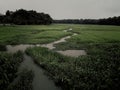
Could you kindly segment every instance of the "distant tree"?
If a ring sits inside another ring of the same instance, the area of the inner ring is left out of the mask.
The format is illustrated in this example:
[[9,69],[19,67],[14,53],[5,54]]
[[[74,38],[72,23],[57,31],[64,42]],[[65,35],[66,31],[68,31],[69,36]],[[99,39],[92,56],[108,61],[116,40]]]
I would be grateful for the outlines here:
[[23,9],[18,9],[20,10],[16,10],[15,12],[7,10],[5,15],[0,15],[0,23],[11,23],[21,25],[28,25],[26,24],[31,25],[36,24],[40,25],[43,24],[48,25],[52,23],[52,22],[55,23],[61,23],[76,24],[92,24],[107,25],[120,25],[120,16],[116,17],[112,17],[101,19],[71,19],[55,20],[53,22],[53,20],[49,14],[41,13],[39,13],[33,10],[28,11]]
[[52,19],[49,14],[40,13],[36,13],[38,12],[32,10],[28,11],[23,9],[18,9],[20,10],[17,10],[14,12],[8,10],[6,13],[6,16],[5,14],[2,20],[3,23],[12,23],[20,25],[26,25],[29,24],[27,25],[32,24],[51,24],[52,23]]
[[10,16],[10,11],[8,9],[6,12],[6,16]]
[[3,23],[4,15],[0,14],[0,24],[2,24]]
[[58,20],[54,20],[53,23],[62,23],[75,24],[93,24],[106,25],[120,25],[120,16],[116,17],[112,17],[101,19],[70,19]]

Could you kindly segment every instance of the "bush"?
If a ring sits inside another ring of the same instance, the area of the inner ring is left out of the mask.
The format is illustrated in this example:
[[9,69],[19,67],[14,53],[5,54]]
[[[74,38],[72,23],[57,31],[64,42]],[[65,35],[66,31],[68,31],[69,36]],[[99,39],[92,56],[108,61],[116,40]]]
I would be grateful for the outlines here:
[[0,45],[0,51],[6,51],[6,46],[4,45]]
[[23,60],[23,55],[20,51],[14,54],[2,53],[0,53],[0,90],[6,90],[6,89],[8,86],[13,80],[17,75],[16,74],[18,68],[20,64]]
[[[63,90],[106,90],[116,90],[119,88],[120,82],[119,83],[120,79],[120,57],[119,52],[120,54],[120,48],[119,44],[118,44],[91,44],[86,47],[89,51],[89,53],[87,56],[83,56],[76,58],[67,57],[57,53],[49,50],[45,48],[37,47],[27,49],[27,51],[26,52],[33,57],[36,63],[43,67],[47,71],[49,76],[54,80],[56,84],[62,86]],[[95,48],[98,48],[97,53],[95,53]],[[90,46],[92,45],[92,47]]]
[[8,88],[8,90],[33,90],[32,83],[34,74],[33,76],[33,72],[25,69],[19,74],[18,79],[19,80],[17,80],[11,84]]

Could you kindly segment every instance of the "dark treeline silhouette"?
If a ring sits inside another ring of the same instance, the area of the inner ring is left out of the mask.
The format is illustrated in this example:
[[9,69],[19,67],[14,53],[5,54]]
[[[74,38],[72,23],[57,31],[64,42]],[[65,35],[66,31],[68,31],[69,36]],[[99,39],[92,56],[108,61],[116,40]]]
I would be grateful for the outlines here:
[[120,25],[120,16],[116,17],[110,17],[106,19],[100,19],[98,23],[98,24],[107,25]]
[[98,20],[90,19],[66,19],[62,20],[55,20],[52,22],[57,23],[65,23],[68,24],[66,23],[71,24],[94,24],[98,23]]
[[71,19],[57,20],[52,21],[55,23],[59,23],[72,24],[92,24],[105,25],[120,25],[120,16],[116,17],[112,17],[101,19]]
[[52,19],[49,14],[39,13],[35,11],[31,10],[29,11],[22,9],[18,9],[20,10],[13,11],[15,12],[11,11],[8,10],[5,15],[0,14],[0,23],[3,24],[10,24],[25,25],[40,24],[44,24],[47,25],[52,23]]

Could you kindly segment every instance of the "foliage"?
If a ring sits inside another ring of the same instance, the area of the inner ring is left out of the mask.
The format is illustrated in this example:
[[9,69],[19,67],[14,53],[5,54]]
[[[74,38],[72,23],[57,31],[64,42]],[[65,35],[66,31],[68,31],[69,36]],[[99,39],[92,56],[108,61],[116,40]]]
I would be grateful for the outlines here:
[[7,86],[11,83],[16,76],[16,73],[18,68],[20,64],[23,60],[23,56],[21,52],[20,51],[14,54],[2,53],[0,53],[0,90],[6,90]]
[[4,45],[0,45],[0,51],[6,51],[6,46]]
[[[33,57],[36,63],[48,71],[48,75],[54,80],[56,84],[62,86],[63,90],[81,90],[79,89],[86,90],[101,90],[105,89],[110,90],[116,89],[119,87],[120,83],[119,84],[120,76],[119,78],[120,72],[119,73],[120,63],[120,59],[119,61],[120,55],[119,56],[120,51],[120,47],[119,44],[112,44],[110,45],[99,45],[91,46],[92,50],[91,48],[89,55],[88,53],[88,56],[84,56],[76,58],[72,58],[68,57],[62,55],[49,50],[45,48],[37,47],[27,49],[27,51],[26,52]],[[95,48],[99,49],[97,52]],[[100,52],[99,52],[101,49],[102,47],[102,51]]]
[[52,19],[49,14],[40,13],[36,13],[38,12],[32,10],[28,11],[23,9],[19,9],[19,10],[14,11],[16,12],[10,11],[8,10],[6,13],[6,15],[0,17],[1,24],[2,23],[10,23],[8,24],[12,23],[10,24],[24,25],[28,25],[39,24],[39,25],[43,24],[48,25],[52,23]]
[[113,17],[112,17],[101,19],[67,19],[59,20],[55,20],[52,22],[57,23],[71,24],[93,24],[106,25],[120,25],[120,16],[116,16],[118,17],[115,16]]
[[54,80],[56,84],[62,86],[63,90],[109,90],[118,89],[120,84],[119,82],[120,78],[120,71],[119,73],[120,65],[120,54],[119,56],[120,50],[120,42],[119,37],[120,39],[119,27],[117,26],[108,26],[88,25],[72,25],[71,23],[70,27],[74,28],[71,32],[77,33],[79,35],[73,36],[69,39],[67,39],[67,42],[62,43],[55,45],[58,47],[55,49],[64,50],[75,49],[80,50],[84,50],[87,52],[87,56],[81,56],[77,58],[73,58],[65,56],[64,56],[53,51],[51,51],[45,48],[37,47],[27,49],[27,53],[34,58],[35,62],[47,71],[49,76]]
[[[22,44],[29,43],[46,43],[51,42],[60,38],[67,35],[71,35],[71,31],[72,33],[76,33],[79,35],[74,36],[63,43],[57,44],[57,49],[64,49],[62,50],[71,49],[75,49],[79,50],[83,49],[87,52],[87,56],[81,56],[77,58],[73,58],[65,56],[62,55],[53,51],[51,51],[45,48],[40,47],[28,48],[26,52],[33,57],[36,63],[46,70],[48,75],[54,80],[56,84],[62,86],[63,90],[105,90],[103,89],[110,90],[116,90],[119,88],[120,82],[120,59],[120,54],[119,56],[120,50],[120,39],[119,41],[120,35],[119,36],[120,28],[119,26],[113,26],[85,25],[74,25],[70,24],[66,25],[60,24],[54,24],[56,25],[43,26],[45,25],[39,26],[35,25],[29,26],[0,26],[0,42],[2,45],[7,44],[12,44],[12,43],[16,44],[24,43]],[[1,90],[5,90],[3,89],[4,85],[5,87],[9,85],[10,84],[10,80],[13,81],[13,77],[14,79],[16,75],[17,66],[20,66],[15,64],[19,58],[19,56],[16,57],[14,55],[1,53],[0,56],[0,61],[2,61],[3,65],[4,66],[0,65],[0,70],[2,73],[0,76],[2,76],[0,80],[0,85]],[[13,84],[13,88],[19,87],[23,85],[23,86],[27,84],[31,85],[31,80],[32,78],[30,73],[29,72],[30,76],[26,71],[25,73],[22,77],[24,78],[24,76],[28,78],[25,79],[20,79],[21,82],[16,83],[15,86]],[[68,32],[63,32],[63,30],[65,30],[69,28],[73,28],[73,30]],[[16,68],[12,69],[11,64],[16,67]],[[27,83],[26,79],[29,80],[30,83]],[[11,76],[10,79],[9,80],[7,76]],[[9,72],[14,72],[10,75]],[[14,57],[15,58],[15,62],[13,61]],[[22,87],[19,89],[23,89]],[[8,62],[11,61],[13,62]]]
[[10,85],[9,86],[7,90],[33,90],[32,83],[34,74],[33,76],[33,72],[25,69],[20,73],[19,72],[18,80],[17,80]]
[[68,25],[69,26],[63,25],[47,25],[49,26],[43,25],[27,25],[29,26],[25,25],[27,26],[0,26],[0,43],[3,44],[8,44],[6,45],[11,44],[32,44],[47,43],[54,41],[68,35],[72,35],[71,34],[70,32],[64,32],[62,31],[70,26]]

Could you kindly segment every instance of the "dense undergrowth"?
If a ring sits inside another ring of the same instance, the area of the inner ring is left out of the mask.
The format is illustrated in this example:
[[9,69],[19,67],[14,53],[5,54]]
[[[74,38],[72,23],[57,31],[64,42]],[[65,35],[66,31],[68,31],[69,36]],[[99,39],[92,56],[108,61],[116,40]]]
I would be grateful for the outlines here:
[[0,51],[6,51],[6,46],[5,45],[1,45],[0,43]]
[[[23,53],[20,51],[19,51],[14,54],[7,53],[3,52],[0,52],[0,90],[33,90],[32,83],[34,75],[33,76],[33,71],[31,71],[24,69],[20,72],[18,72],[18,67],[19,69],[20,64],[23,60]],[[4,49],[0,49],[2,51],[6,50],[5,49],[5,46],[1,45],[0,47]]]
[[[74,33],[78,33],[78,35],[74,36],[67,40],[67,42],[57,44],[55,49],[64,50],[74,49],[79,50],[84,50],[88,53],[87,54],[86,56],[81,56],[77,58],[75,58],[64,56],[53,51],[51,51],[45,48],[37,47],[27,49],[26,53],[33,57],[36,63],[46,70],[48,75],[54,80],[56,84],[62,86],[63,90],[114,90],[118,90],[118,89],[120,85],[120,52],[120,27],[116,26],[109,26],[87,25],[59,25],[54,24],[56,25],[44,26],[45,25],[39,26],[5,26],[7,27],[0,26],[0,42],[2,45],[0,45],[0,51],[2,51],[6,50],[5,46],[3,45],[9,44],[25,44],[48,43],[56,40],[62,37],[69,35],[71,35],[71,32]],[[19,65],[18,64],[22,61],[18,61],[23,59],[17,54],[12,54],[0,53],[0,90],[6,90],[8,85],[10,90],[25,90],[32,90],[31,83],[33,78],[33,74],[32,71],[27,71],[22,74],[20,74],[19,79],[16,83],[9,86],[9,85],[17,75],[16,76],[17,69]],[[74,29],[73,30],[68,32],[64,32],[62,31],[72,27]]]
[[[72,31],[78,33],[78,35],[71,38],[67,40],[67,42],[56,44],[56,50],[67,50],[71,49],[80,50],[84,50],[87,52],[87,56],[84,57],[84,59],[80,57],[76,59],[78,60],[77,63],[80,68],[82,68],[78,70],[82,70],[78,76],[80,75],[81,79],[77,79],[83,82],[79,84],[80,88],[78,90],[80,89],[85,90],[115,90],[113,89],[117,90],[119,88],[120,82],[119,84],[120,76],[119,68],[120,70],[120,40],[119,36],[120,32],[119,32],[118,28],[115,27],[110,29],[103,26],[99,28],[96,28],[92,26],[89,28],[85,27],[82,27],[78,29],[78,28]],[[84,72],[86,73],[83,73]],[[84,86],[81,86],[82,85]]]
[[[120,80],[120,58],[119,52],[120,54],[120,48],[119,44],[106,44],[102,45],[98,44],[93,44],[95,45],[91,45],[87,46],[90,47],[89,52],[87,56],[83,56],[76,58],[67,57],[49,50],[45,48],[37,47],[27,49],[27,51],[26,52],[34,58],[35,62],[48,71],[48,75],[54,80],[56,84],[62,86],[63,90],[105,90],[105,89],[109,90],[113,90],[113,89],[117,90],[120,84],[119,80]],[[96,50],[97,47],[97,52]]]
[[0,90],[7,90],[8,85],[14,80],[14,77],[15,79],[17,77],[16,73],[20,64],[23,60],[23,55],[20,51],[14,54],[11,54],[0,52]]
[[33,71],[30,71],[25,69],[20,73],[19,74],[17,80],[13,82],[13,83],[9,85],[8,90],[33,90],[32,84],[34,73],[33,75]]

